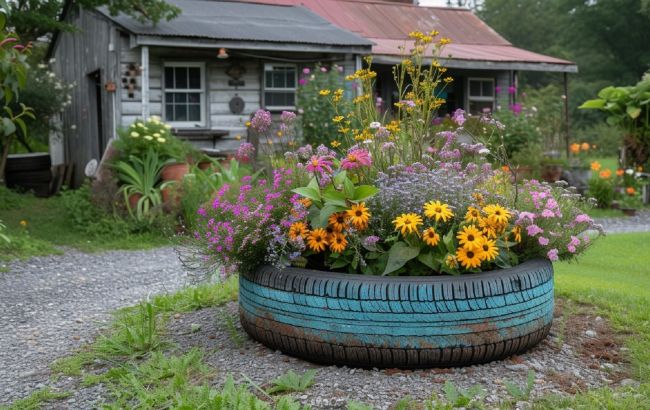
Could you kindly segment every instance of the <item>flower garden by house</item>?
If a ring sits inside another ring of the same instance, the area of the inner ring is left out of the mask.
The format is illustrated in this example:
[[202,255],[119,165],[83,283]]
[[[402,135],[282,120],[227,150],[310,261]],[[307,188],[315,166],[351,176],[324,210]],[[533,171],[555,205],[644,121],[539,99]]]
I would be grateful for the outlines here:
[[[535,107],[520,103],[500,112],[471,115],[459,109],[445,119],[435,117],[445,88],[454,81],[435,58],[440,47],[450,41],[436,33],[413,32],[414,48],[393,71],[400,98],[392,115],[378,111],[372,95],[374,73],[371,60],[354,74],[342,79],[336,67],[317,67],[303,72],[302,117],[285,110],[274,123],[272,113],[261,109],[250,119],[249,130],[257,144],[242,142],[235,156],[227,162],[211,159],[173,135],[171,127],[155,117],[137,121],[121,131],[99,176],[77,191],[66,191],[46,204],[2,188],[0,243],[2,261],[56,251],[52,244],[80,246],[86,250],[164,244],[162,237],[174,235],[184,265],[210,279],[252,275],[264,268],[282,270],[297,269],[347,275],[352,281],[362,277],[405,279],[413,277],[472,278],[513,271],[537,260],[558,262],[560,275],[570,269],[570,263],[599,241],[603,232],[591,216],[593,207],[635,210],[643,207],[645,152],[648,104],[621,113],[610,109],[612,101],[631,108],[647,87],[647,78],[631,89],[604,89],[599,100],[588,102],[583,107],[612,111],[612,124],[623,125],[637,155],[612,168],[593,156],[598,147],[587,142],[571,143],[566,157],[550,154],[537,164],[526,164],[536,146],[529,138],[538,120]],[[643,384],[629,395],[647,393],[647,331],[643,313],[630,303],[618,308],[597,299],[613,294],[603,286],[589,290],[575,284],[577,273],[569,274],[561,295],[595,304],[616,319],[617,325],[642,335],[634,347],[634,365]],[[230,379],[221,393],[208,389],[182,391],[197,404],[241,399],[263,408],[266,404]],[[30,116],[30,110],[22,105],[20,115],[10,112],[12,126],[2,131],[8,147],[19,128],[27,128],[20,116]],[[105,381],[127,392],[115,405],[139,401],[126,382],[108,375]],[[57,224],[38,217],[38,207],[58,209],[65,217]],[[577,405],[607,398],[609,392],[585,392],[573,399]],[[208,377],[196,358],[184,363],[199,380]],[[156,313],[150,303],[137,320],[148,320],[155,334]],[[10,102],[7,91],[23,87],[20,72],[28,66],[18,66],[15,83],[5,85],[5,101]],[[301,408],[289,398],[269,401],[281,408]],[[569,184],[556,172],[559,165],[571,170]],[[141,340],[139,353],[145,355],[158,348]],[[352,99],[345,98],[346,83],[358,91]],[[20,61],[22,49],[2,49]],[[565,399],[550,398],[539,405],[551,407]],[[123,344],[133,351],[133,341],[126,338]],[[80,360],[85,364],[99,348]],[[161,356],[147,356],[149,360],[166,360]],[[105,350],[102,360],[112,357]]]

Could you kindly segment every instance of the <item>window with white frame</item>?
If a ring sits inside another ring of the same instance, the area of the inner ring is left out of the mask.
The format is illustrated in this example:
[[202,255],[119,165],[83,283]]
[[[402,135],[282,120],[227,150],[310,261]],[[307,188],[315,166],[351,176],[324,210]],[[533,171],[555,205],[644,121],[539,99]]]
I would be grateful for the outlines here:
[[188,126],[205,125],[205,77],[204,73],[205,67],[204,63],[188,62],[166,62],[164,65],[164,90],[163,94],[164,108],[164,120],[176,126]]
[[264,105],[267,110],[288,110],[295,109],[296,99],[297,69],[295,65],[279,64],[265,64],[264,69]]
[[467,96],[468,106],[468,111],[473,114],[479,114],[488,108],[490,112],[494,112],[495,96],[495,80],[492,78],[468,78]]

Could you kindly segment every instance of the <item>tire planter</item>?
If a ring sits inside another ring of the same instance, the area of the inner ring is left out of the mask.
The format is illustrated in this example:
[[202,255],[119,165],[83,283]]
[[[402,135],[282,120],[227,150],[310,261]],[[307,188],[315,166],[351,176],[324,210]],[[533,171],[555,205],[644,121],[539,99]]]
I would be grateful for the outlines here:
[[318,363],[371,368],[419,368],[460,366],[489,362],[522,352],[536,345],[548,335],[553,317],[554,297],[552,263],[539,259],[526,262],[510,269],[458,276],[404,277],[382,277],[344,274],[293,268],[281,269],[265,266],[252,273],[240,275],[239,305],[241,324],[250,336],[267,346],[287,354]]

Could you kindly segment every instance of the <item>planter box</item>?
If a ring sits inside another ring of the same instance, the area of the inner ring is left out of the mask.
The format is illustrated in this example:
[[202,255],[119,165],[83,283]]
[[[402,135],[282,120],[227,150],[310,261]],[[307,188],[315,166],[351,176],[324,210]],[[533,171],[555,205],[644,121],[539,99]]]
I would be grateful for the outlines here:
[[550,330],[553,314],[554,300],[552,263],[539,258],[510,269],[458,276],[402,277],[383,277],[345,274],[294,268],[280,269],[264,266],[253,273],[240,275],[239,307],[242,325],[250,336],[271,348],[312,362],[370,368],[420,368],[470,365],[492,361],[525,351],[545,338]]

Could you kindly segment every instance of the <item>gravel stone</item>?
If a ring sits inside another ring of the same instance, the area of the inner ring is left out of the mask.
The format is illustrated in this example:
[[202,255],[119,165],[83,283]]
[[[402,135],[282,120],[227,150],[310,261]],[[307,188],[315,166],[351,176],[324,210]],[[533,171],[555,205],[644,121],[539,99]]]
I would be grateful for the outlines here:
[[[10,263],[8,272],[0,272],[0,360],[0,400],[0,405],[25,397],[37,389],[48,386],[57,392],[74,388],[75,380],[65,377],[55,381],[50,380],[49,363],[60,357],[71,354],[75,349],[93,340],[99,328],[104,327],[111,321],[111,312],[121,307],[132,305],[151,295],[176,290],[185,284],[187,277],[183,272],[175,252],[170,247],[144,251],[114,251],[102,253],[88,254],[73,250],[66,250],[65,254],[39,257]],[[91,408],[102,402],[102,387],[94,386],[77,392],[71,398],[54,404],[63,408]]]

